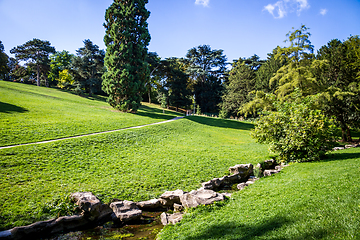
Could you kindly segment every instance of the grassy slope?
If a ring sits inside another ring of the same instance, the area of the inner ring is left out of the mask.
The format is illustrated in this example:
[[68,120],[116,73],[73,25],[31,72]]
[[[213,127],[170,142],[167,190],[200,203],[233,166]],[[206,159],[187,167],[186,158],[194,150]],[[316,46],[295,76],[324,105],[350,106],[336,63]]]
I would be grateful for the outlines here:
[[105,98],[87,98],[60,91],[59,90],[17,83],[0,81],[0,146],[4,146],[52,139],[83,134],[103,131],[141,125],[170,119],[180,114],[166,110],[166,114],[162,114],[162,110],[153,108],[148,105],[142,107],[137,114],[127,114],[115,111],[105,102]]
[[277,175],[262,179],[246,189],[233,195],[233,199],[221,207],[204,207],[194,211],[178,225],[166,227],[162,234],[160,239],[236,239],[240,240],[251,239],[360,239],[360,180],[359,176],[360,156],[360,148],[334,152],[327,161],[309,163],[295,164],[290,166]]
[[[0,229],[27,224],[50,216],[43,215],[41,210],[45,203],[51,202],[55,199],[75,191],[92,191],[106,203],[113,198],[132,200],[146,200],[158,196],[167,190],[174,190],[178,188],[188,191],[200,187],[200,183],[209,180],[214,177],[220,177],[227,173],[228,167],[240,163],[256,163],[267,158],[267,151],[266,146],[257,144],[249,137],[250,124],[233,121],[198,117],[191,117],[174,122],[119,132],[62,141],[38,145],[26,146],[0,150],[0,183],[2,191],[0,191]],[[135,118],[138,115],[129,115]]]

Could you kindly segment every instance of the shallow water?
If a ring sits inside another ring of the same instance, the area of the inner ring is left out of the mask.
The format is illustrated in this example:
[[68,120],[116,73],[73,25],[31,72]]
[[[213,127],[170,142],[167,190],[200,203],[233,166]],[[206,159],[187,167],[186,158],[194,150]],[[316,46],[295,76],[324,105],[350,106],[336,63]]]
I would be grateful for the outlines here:
[[160,232],[163,227],[160,220],[160,216],[162,212],[143,212],[143,216],[140,222],[135,224],[131,224],[122,226],[117,226],[110,222],[104,224],[93,229],[71,232],[64,234],[57,235],[53,237],[44,240],[107,240],[135,240],[133,239],[151,240],[155,239],[157,234]]

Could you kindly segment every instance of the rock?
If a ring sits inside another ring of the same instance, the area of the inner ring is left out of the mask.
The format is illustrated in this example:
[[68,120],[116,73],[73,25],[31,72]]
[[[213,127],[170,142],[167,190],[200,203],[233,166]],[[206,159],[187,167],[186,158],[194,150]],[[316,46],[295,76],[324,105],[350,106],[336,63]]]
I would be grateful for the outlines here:
[[48,235],[66,231],[70,231],[84,226],[91,223],[85,216],[81,215],[76,215],[74,216],[67,216],[49,220],[37,222],[27,226],[17,227],[0,233],[0,239],[10,239],[14,240],[21,239],[37,239],[43,237],[50,236]]
[[282,167],[283,166],[277,165],[279,166],[275,166],[275,170],[281,171]]
[[270,176],[279,172],[281,171],[278,170],[265,170],[264,172],[264,176]]
[[161,195],[159,200],[163,206],[167,206],[167,207],[171,206],[175,203],[181,204],[180,199],[181,196],[184,195],[184,191],[177,189],[179,190],[171,191],[167,191]]
[[216,201],[222,201],[225,199],[224,195],[223,195],[211,190],[204,189],[202,190],[194,190],[181,196],[180,199],[183,206],[189,208],[193,207],[197,207],[199,205],[208,205],[213,203]]
[[333,149],[334,151],[346,149],[343,147],[334,147]]
[[114,211],[113,218],[115,220],[117,219],[121,221],[126,222],[138,219],[142,216],[142,212],[137,206],[135,202],[125,200],[123,201],[112,202],[109,207]]
[[224,180],[222,179],[221,181],[219,178],[215,178],[207,182],[202,183],[203,188],[206,189],[214,189],[218,188],[222,185],[223,185]]
[[138,207],[139,208],[143,210],[146,209],[155,209],[160,207],[161,205],[161,204],[160,200],[156,199],[150,199],[152,200],[137,202],[136,204]]
[[241,178],[246,178],[250,176],[253,172],[253,165],[251,164],[240,164],[229,168],[230,175],[231,174],[237,174],[241,176]]
[[179,213],[169,214],[164,212],[164,213],[161,214],[160,219],[161,217],[161,222],[163,225],[167,225],[171,223],[171,224],[175,224],[181,221],[183,217],[183,213]]
[[102,204],[98,198],[90,192],[78,192],[70,194],[70,197],[75,203],[81,211],[81,215],[83,215],[87,217],[91,220],[93,220],[99,216],[100,214],[100,209],[102,205]]
[[177,212],[181,212],[185,209],[184,208],[182,205],[175,203],[174,203],[174,211]]
[[241,190],[248,186],[248,184],[246,183],[241,183],[237,185],[237,189]]

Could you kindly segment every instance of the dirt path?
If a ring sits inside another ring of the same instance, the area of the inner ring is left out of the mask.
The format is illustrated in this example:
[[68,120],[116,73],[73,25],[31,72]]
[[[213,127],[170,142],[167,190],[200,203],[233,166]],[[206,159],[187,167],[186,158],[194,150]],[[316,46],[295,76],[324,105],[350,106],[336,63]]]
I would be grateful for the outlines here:
[[172,119],[160,122],[153,123],[139,126],[136,126],[119,129],[106,131],[94,133],[87,134],[69,137],[62,138],[50,140],[42,141],[38,142],[21,144],[6,146],[0,147],[0,150],[3,149],[29,145],[40,144],[54,142],[63,140],[72,139],[88,136],[98,135],[100,134],[109,133],[126,130],[140,128],[148,126],[161,124],[166,123],[180,119],[185,118],[183,117],[177,117]]

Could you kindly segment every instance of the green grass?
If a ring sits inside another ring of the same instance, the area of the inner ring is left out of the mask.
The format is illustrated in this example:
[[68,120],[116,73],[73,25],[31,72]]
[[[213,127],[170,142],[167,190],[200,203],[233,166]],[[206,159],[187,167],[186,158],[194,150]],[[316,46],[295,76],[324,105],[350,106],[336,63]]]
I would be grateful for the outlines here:
[[291,165],[278,174],[274,176],[261,179],[247,188],[235,194],[228,202],[209,207],[204,207],[191,211],[180,224],[165,227],[159,239],[235,239],[239,240],[266,239],[360,239],[360,180],[359,176],[360,168],[360,148],[334,152],[326,161],[296,164]]
[[76,191],[91,191],[95,194],[104,202],[108,202],[114,198],[130,200],[147,200],[161,195],[164,191],[180,189],[187,191],[199,188],[202,182],[207,181],[215,177],[220,177],[228,173],[228,167],[241,163],[256,163],[267,158],[267,146],[256,144],[250,137],[249,130],[253,125],[234,121],[224,120],[201,117],[190,117],[165,124],[150,126],[143,128],[80,138],[38,145],[24,146],[0,150],[0,183],[2,190],[0,194],[0,228],[5,229],[30,223],[51,217],[51,214],[44,214],[43,207],[59,198]]
[[147,124],[170,119],[180,115],[182,115],[173,111],[167,111],[164,115],[161,109],[148,104],[141,107],[137,114],[127,114],[116,111],[107,104],[104,97],[83,97],[55,89],[48,88],[18,83],[0,81],[0,146],[5,146],[53,139],[122,128]]

